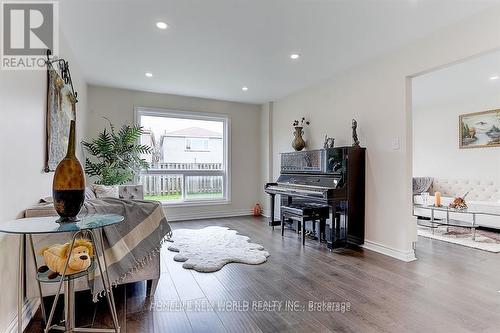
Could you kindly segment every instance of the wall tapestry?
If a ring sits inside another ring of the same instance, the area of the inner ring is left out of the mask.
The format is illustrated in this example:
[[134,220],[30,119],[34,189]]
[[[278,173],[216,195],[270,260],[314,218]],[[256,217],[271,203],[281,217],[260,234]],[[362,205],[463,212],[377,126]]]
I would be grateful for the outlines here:
[[70,120],[76,120],[76,94],[73,90],[71,81],[65,80],[67,68],[63,69],[61,76],[55,68],[48,62],[48,70],[47,75],[48,79],[47,100],[46,129],[46,155],[45,172],[54,171],[58,164],[65,156],[69,138]]
[[486,111],[461,115],[459,117],[459,145],[461,149],[466,148],[493,147],[500,147],[500,109]]

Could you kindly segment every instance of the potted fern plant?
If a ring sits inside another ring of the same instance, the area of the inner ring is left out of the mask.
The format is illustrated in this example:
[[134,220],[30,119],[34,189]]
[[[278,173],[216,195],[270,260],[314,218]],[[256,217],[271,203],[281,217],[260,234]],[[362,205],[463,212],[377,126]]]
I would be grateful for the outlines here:
[[82,140],[82,144],[85,150],[90,156],[85,159],[85,172],[90,177],[97,177],[95,184],[110,186],[121,185],[131,182],[136,174],[142,169],[147,169],[149,166],[146,160],[140,156],[144,154],[151,154],[153,149],[149,146],[140,144],[139,139],[145,132],[142,126],[136,125],[124,125],[117,131],[113,124],[106,118],[109,124],[109,130],[106,128],[94,139],[89,142]]

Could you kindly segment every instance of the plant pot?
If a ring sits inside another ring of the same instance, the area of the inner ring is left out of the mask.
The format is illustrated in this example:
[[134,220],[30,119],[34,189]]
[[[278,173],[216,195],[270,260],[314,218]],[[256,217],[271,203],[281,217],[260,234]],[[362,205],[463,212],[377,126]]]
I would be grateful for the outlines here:
[[295,127],[295,132],[293,133],[295,137],[293,141],[292,142],[292,146],[296,151],[300,151],[305,148],[306,144],[302,136],[304,132],[303,131],[303,127]]
[[59,162],[56,169],[53,180],[53,199],[55,209],[60,216],[59,222],[71,222],[78,221],[77,216],[83,204],[85,196],[85,181],[83,169],[75,154],[75,121],[71,120],[67,153],[64,159]]

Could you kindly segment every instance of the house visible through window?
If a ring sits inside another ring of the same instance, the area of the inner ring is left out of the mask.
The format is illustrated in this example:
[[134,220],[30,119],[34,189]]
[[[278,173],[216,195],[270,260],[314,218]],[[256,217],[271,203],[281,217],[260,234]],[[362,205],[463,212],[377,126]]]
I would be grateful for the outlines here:
[[176,112],[158,109],[139,108],[136,110],[138,123],[147,131],[141,138],[141,143],[153,146],[153,154],[143,156],[148,161],[150,168],[141,172],[139,179],[140,183],[144,186],[145,198],[174,204],[202,203],[228,201],[228,169],[227,164],[228,156],[228,122],[227,117],[185,112]]
[[186,150],[196,150],[200,151],[205,150],[203,151],[208,151],[209,147],[209,139],[207,138],[186,138]]

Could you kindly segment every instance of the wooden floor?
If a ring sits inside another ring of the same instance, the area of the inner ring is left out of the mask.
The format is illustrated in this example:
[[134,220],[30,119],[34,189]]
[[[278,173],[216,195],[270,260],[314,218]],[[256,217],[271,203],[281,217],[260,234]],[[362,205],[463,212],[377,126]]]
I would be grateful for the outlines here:
[[[199,273],[181,268],[182,263],[172,261],[173,254],[164,248],[162,252],[162,276],[153,301],[145,297],[145,282],[118,288],[115,293],[122,332],[357,332],[500,332],[500,255],[419,237],[416,262],[406,263],[366,250],[350,250],[333,254],[312,240],[303,247],[295,233],[288,231],[281,237],[279,227],[273,233],[262,218],[243,217],[172,223],[173,228],[198,228],[212,225],[229,226],[263,245],[271,254],[267,263],[256,266],[231,263],[216,273]],[[104,301],[94,306],[87,293],[80,293],[77,302],[78,324],[98,327],[112,324]],[[351,311],[341,312],[308,311],[309,301],[318,302],[349,302]],[[256,311],[273,301],[280,301],[299,306],[293,311]],[[244,311],[223,311],[221,305],[231,306],[228,301],[235,301],[233,310],[247,303],[262,307]],[[26,332],[42,332],[39,319],[34,319]],[[180,304],[198,306],[198,311],[181,309]],[[217,311],[207,309],[209,302],[216,302]]]

